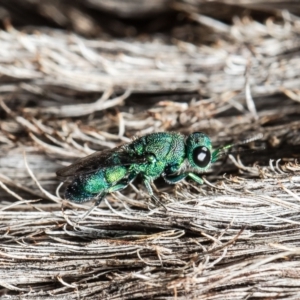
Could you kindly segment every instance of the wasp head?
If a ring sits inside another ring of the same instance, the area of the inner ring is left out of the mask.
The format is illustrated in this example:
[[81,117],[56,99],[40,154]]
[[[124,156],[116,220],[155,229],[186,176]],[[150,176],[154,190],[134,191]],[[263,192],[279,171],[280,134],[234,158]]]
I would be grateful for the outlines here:
[[192,167],[200,171],[205,171],[210,165],[212,161],[213,156],[212,155],[212,146],[210,138],[205,134],[200,132],[196,132],[191,134],[187,137],[186,144],[186,149],[187,157],[188,161],[191,166]]

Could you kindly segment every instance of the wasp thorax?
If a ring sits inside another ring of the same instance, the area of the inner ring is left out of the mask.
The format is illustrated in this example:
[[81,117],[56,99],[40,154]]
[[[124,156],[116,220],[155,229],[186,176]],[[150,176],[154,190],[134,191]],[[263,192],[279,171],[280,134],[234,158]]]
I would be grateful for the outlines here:
[[211,154],[212,147],[211,142],[208,136],[203,133],[199,132],[197,132],[188,136],[187,140],[186,141],[186,145],[187,157],[189,162],[192,167],[205,170],[206,169],[207,169],[211,162],[212,157]]

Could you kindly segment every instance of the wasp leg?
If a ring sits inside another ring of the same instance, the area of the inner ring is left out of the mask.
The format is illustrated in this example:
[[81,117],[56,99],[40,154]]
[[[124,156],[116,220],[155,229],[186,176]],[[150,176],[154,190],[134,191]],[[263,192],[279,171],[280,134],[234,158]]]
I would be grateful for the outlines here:
[[189,177],[199,184],[203,184],[204,182],[200,177],[193,173],[188,173],[188,177]]
[[167,210],[167,209],[163,203],[154,195],[151,185],[150,180],[146,178],[145,177],[143,181],[145,185],[149,195],[150,195],[151,199],[154,200],[154,201],[162,206]]
[[165,181],[169,184],[177,184],[175,183],[179,182],[187,177],[189,175],[186,173],[182,173],[184,174],[175,175],[171,175],[163,174],[162,176]]
[[105,193],[101,193],[95,198],[97,199],[94,205],[94,206],[98,206],[100,204],[107,194],[106,191]]
[[118,191],[123,189],[127,187],[129,183],[128,181],[124,181],[126,182],[119,183],[115,185],[110,188],[109,188],[107,192],[110,193]]
[[115,185],[111,187],[107,190],[107,193],[110,193],[115,192],[121,190],[125,188],[136,178],[137,175],[134,171],[132,174],[131,172],[127,178],[120,181]]
[[84,219],[92,212],[94,208],[98,206],[108,193],[115,192],[123,189],[127,187],[129,183],[135,179],[136,178],[136,174],[135,173],[131,173],[128,177],[128,178],[111,187],[107,190],[104,192],[99,194],[96,199],[97,199],[93,207],[92,207],[78,220],[80,221]]
[[105,193],[101,193],[97,196],[95,204],[79,219],[80,221],[84,219],[98,206],[108,193],[115,192],[119,190],[121,190],[127,187],[130,181],[134,180],[132,178],[131,180],[127,180],[121,183],[119,183],[113,186],[107,190],[106,191]]
[[86,218],[101,202],[105,197],[107,195],[106,191],[104,194],[104,192],[97,195],[96,199],[97,199],[94,205],[85,213],[78,219],[77,223],[78,223]]
[[163,177],[166,182],[172,184],[174,184],[186,178],[187,177],[189,177],[195,181],[200,184],[203,184],[203,180],[200,177],[193,173],[189,172],[185,173],[184,173],[177,175],[169,175],[163,174]]

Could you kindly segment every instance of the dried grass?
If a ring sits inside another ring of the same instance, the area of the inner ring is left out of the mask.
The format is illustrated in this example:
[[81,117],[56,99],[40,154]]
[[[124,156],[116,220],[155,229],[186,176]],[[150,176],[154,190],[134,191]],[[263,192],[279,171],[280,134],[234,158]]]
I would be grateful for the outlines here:
[[[90,39],[63,31],[39,28],[22,30],[9,26],[0,33],[0,131],[0,239],[0,292],[3,299],[150,299],[298,299],[300,288],[300,232],[300,167],[296,160],[300,155],[299,41],[300,23],[298,18],[285,10],[280,21],[270,18],[263,24],[248,17],[235,18],[232,26],[202,14],[188,6],[176,6],[197,22],[174,29],[171,36],[165,35],[118,39],[110,37]],[[138,182],[121,193],[110,194],[102,205],[85,218],[81,219],[92,203],[76,205],[60,198],[55,170],[94,151],[114,147],[136,135],[171,130],[187,133],[200,130],[210,134],[215,146],[262,133],[264,138],[248,147],[253,151],[232,156],[223,163],[217,163],[205,177],[205,185],[197,186],[190,182],[174,186],[159,187],[159,195],[167,210],[152,203]],[[211,31],[200,39],[197,35],[203,28],[199,24],[206,24]]]

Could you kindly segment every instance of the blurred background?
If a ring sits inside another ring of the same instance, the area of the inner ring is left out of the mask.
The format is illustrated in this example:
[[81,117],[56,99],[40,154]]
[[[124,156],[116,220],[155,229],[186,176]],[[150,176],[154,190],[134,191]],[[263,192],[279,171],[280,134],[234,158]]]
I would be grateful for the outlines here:
[[[54,173],[60,168],[98,150],[110,149],[130,141],[133,137],[159,131],[176,131],[186,134],[200,130],[211,137],[214,147],[250,138],[262,134],[262,139],[234,150],[239,153],[242,161],[225,158],[216,164],[205,174],[209,181],[220,184],[226,175],[241,176],[245,182],[239,180],[227,182],[232,190],[225,192],[207,185],[200,188],[186,184],[178,195],[172,187],[158,184],[166,201],[197,199],[197,203],[184,208],[178,207],[177,216],[163,212],[153,216],[154,220],[143,219],[144,228],[138,228],[132,217],[125,221],[119,216],[109,221],[89,219],[81,230],[84,242],[102,234],[102,229],[126,230],[128,237],[138,230],[145,234],[173,230],[175,245],[169,246],[178,256],[170,256],[167,265],[175,268],[188,264],[190,272],[173,277],[163,268],[149,271],[153,286],[160,285],[154,278],[157,271],[165,285],[151,290],[145,297],[185,297],[190,280],[193,256],[205,250],[196,248],[187,240],[205,232],[213,238],[203,237],[195,242],[206,246],[214,239],[222,236],[233,219],[237,220],[225,243],[234,238],[245,225],[249,230],[240,244],[232,250],[230,259],[217,268],[218,275],[229,274],[227,290],[221,281],[210,289],[202,290],[203,286],[216,280],[213,265],[204,264],[212,273],[193,290],[197,299],[217,299],[220,292],[232,299],[263,299],[285,294],[296,300],[298,286],[290,290],[286,282],[276,281],[283,290],[275,294],[275,279],[269,273],[265,277],[270,290],[257,292],[264,276],[239,278],[237,286],[229,282],[235,271],[225,269],[229,263],[241,271],[251,243],[260,249],[249,254],[254,271],[256,260],[278,252],[266,246],[280,240],[285,235],[287,244],[298,248],[298,218],[299,184],[288,180],[288,176],[299,173],[300,139],[300,1],[256,0],[172,0],[9,0],[0,0],[0,194],[3,243],[5,251],[15,257],[15,247],[21,239],[37,247],[44,247],[36,241],[49,242],[57,232],[63,237],[76,236],[81,247],[87,247],[78,236],[78,228],[61,214],[61,202],[52,199],[39,189],[25,165],[24,152],[30,169],[43,188],[53,196],[60,181]],[[57,270],[57,264],[44,266],[42,280],[34,272],[38,266],[26,264],[21,256],[20,264],[7,260],[1,276],[2,295],[17,296],[32,289],[36,297],[40,291],[51,291],[59,297],[77,297],[72,287],[46,269]],[[78,263],[83,273],[74,277],[68,272],[68,283],[91,282],[101,290],[102,299],[114,294],[117,299],[130,299],[111,284],[111,278],[122,284],[123,275],[132,283],[130,276],[132,262],[124,261],[125,269],[113,268],[109,264],[100,270],[110,275],[99,275],[99,281],[90,278],[81,258]],[[119,196],[108,196],[111,206],[121,211],[130,207],[148,209],[147,199],[129,188]],[[235,189],[266,195],[271,202],[256,202],[235,200],[213,203],[216,193],[230,194]],[[143,299],[141,286],[132,290],[132,299]],[[287,192],[278,184],[276,175],[285,176]],[[96,292],[87,284],[85,297],[95,297]],[[31,270],[26,280],[17,272],[22,264],[24,274]],[[66,256],[59,259],[73,263],[66,246]],[[148,265],[139,262],[135,271],[140,272]],[[125,252],[110,244],[122,254],[114,254],[121,261]],[[298,258],[292,261],[294,270],[298,270]],[[186,231],[183,238],[176,233],[178,229]],[[191,211],[191,216],[179,216],[185,211]],[[144,257],[150,260],[153,254],[147,252]],[[119,203],[118,197],[127,203],[124,207]],[[49,229],[57,223],[55,234]],[[39,228],[40,217],[46,225]],[[282,204],[277,197],[292,204]],[[56,240],[62,250],[66,245]],[[241,293],[240,286],[250,287]],[[202,195],[210,200],[203,204]],[[181,277],[187,280],[182,284],[178,283]],[[32,207],[27,200],[37,201]],[[164,218],[170,223],[159,223]],[[239,246],[246,250],[241,255]],[[164,243],[152,246],[166,247]],[[182,242],[180,250],[175,247]],[[268,272],[276,267],[270,265]],[[270,216],[276,216],[276,223]],[[67,227],[69,232],[61,232]]]

